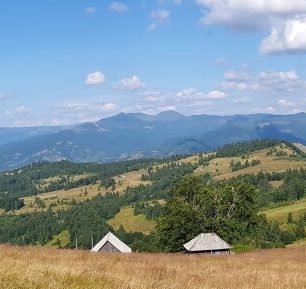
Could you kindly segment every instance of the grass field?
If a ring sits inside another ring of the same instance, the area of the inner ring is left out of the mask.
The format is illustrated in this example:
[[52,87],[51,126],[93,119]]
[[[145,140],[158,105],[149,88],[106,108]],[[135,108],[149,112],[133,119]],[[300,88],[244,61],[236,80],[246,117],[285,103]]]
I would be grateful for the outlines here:
[[218,180],[227,179],[241,175],[248,174],[256,174],[260,172],[267,172],[284,171],[288,169],[298,169],[302,167],[306,168],[306,161],[295,157],[289,157],[294,153],[287,148],[283,149],[279,148],[275,148],[276,152],[283,152],[288,154],[285,156],[276,156],[275,152],[271,155],[266,155],[271,149],[260,150],[262,151],[257,151],[249,155],[247,159],[248,159],[250,163],[252,159],[261,161],[259,165],[248,167],[247,168],[232,172],[230,168],[230,164],[231,160],[235,161],[235,162],[239,161],[243,163],[247,160],[240,157],[216,158],[210,161],[208,166],[204,167],[200,167],[195,170],[195,175],[202,175],[206,173],[210,173],[214,178]]
[[[77,202],[81,202],[87,199],[98,195],[100,193],[102,195],[111,190],[99,186],[98,184],[94,184],[71,189],[69,190],[60,190],[23,198],[25,206],[19,210],[15,211],[16,214],[20,214],[33,213],[36,211],[46,211],[51,204],[53,209],[55,211],[69,207],[69,203],[73,200]],[[143,170],[133,171],[119,176],[115,176],[114,179],[116,183],[116,192],[122,193],[129,187],[135,187],[141,184],[146,185],[152,183],[149,181],[142,181],[141,176],[147,171]],[[38,197],[45,203],[45,208],[40,208],[35,205],[35,198]],[[44,180],[44,184],[45,183],[58,179],[60,177],[54,177],[49,179]],[[73,178],[76,180],[87,175],[77,175]]]
[[291,244],[287,245],[287,248],[291,248],[304,247],[302,246],[306,247],[306,238],[304,239],[302,239],[295,242]]
[[64,230],[64,231],[57,235],[53,237],[54,238],[45,245],[47,247],[52,247],[59,248],[59,247],[63,248],[67,247],[70,243],[70,235],[69,230]]
[[157,289],[220,289],[224,288],[259,289],[306,289],[306,247],[287,249],[269,250],[238,255],[213,257],[179,254],[120,254],[95,254],[83,251],[75,251],[41,248],[0,246],[0,289],[39,289],[43,288],[56,289]]
[[133,208],[129,207],[128,208],[124,208],[112,219],[107,222],[110,225],[115,229],[118,230],[121,224],[127,232],[141,232],[145,234],[149,234],[155,227],[155,222],[150,220],[146,220],[146,218],[144,215],[140,215],[134,216]]
[[267,216],[268,220],[272,221],[276,221],[280,223],[283,223],[287,221],[288,216],[289,212],[291,212],[293,216],[294,219],[296,220],[302,215],[306,212],[306,199],[303,199],[298,201],[291,205],[284,206],[271,209],[264,211],[263,213]]

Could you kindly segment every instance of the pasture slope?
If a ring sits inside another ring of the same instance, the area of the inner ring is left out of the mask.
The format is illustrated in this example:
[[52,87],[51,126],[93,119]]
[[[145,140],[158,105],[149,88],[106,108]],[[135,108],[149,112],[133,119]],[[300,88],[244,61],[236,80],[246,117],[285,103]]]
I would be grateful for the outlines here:
[[37,247],[14,247],[2,245],[0,249],[0,289],[39,289],[43,288],[58,289],[149,289],[157,288],[172,289],[219,289],[224,288],[229,289],[233,288],[254,289],[301,289],[306,288],[306,247],[260,251],[251,253],[215,257],[195,255],[177,254],[95,254],[84,251],[59,250]]

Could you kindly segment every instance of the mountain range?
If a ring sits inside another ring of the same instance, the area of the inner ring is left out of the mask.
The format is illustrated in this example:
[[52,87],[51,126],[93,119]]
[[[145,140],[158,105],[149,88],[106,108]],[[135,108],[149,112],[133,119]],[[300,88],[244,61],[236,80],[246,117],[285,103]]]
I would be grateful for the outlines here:
[[173,111],[168,111],[155,115],[149,115],[140,113],[120,114],[94,122],[85,123],[66,126],[19,128],[0,128],[0,170],[6,170],[20,167],[38,161],[57,161],[65,159],[77,162],[106,162],[147,157],[163,157],[175,154],[187,154],[214,149],[228,143],[233,143],[255,139],[270,138],[284,140],[306,144],[306,113],[301,113],[290,115],[279,115],[261,114],[222,116],[210,115],[201,115],[185,116]]

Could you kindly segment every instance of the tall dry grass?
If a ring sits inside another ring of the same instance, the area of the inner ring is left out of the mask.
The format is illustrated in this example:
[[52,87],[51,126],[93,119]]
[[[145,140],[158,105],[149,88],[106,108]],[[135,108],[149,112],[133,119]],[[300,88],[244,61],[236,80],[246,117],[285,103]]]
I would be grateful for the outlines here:
[[97,288],[102,289],[125,288],[142,289],[147,288],[166,289],[179,288],[183,289],[192,288],[196,289],[233,288],[249,289],[253,288],[274,289],[288,288],[293,289],[301,289],[306,288],[306,247],[293,249],[271,250],[239,255],[213,257],[201,256],[194,256],[179,254],[134,254],[130,255],[110,254],[96,254],[80,251],[59,250],[42,248],[24,247],[0,246],[0,288],[6,289],[15,288],[21,289],[64,288]]

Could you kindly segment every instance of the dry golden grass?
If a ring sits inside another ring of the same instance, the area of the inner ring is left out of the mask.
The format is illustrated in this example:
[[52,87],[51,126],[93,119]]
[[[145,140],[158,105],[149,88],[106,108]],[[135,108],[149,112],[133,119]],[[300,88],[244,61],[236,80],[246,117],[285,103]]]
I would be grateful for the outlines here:
[[183,255],[183,254],[166,255],[160,254],[135,254],[129,255],[91,253],[87,252],[49,249],[41,248],[26,248],[6,246],[0,246],[0,289],[39,289],[43,288],[60,289],[79,289],[83,288],[98,289],[164,289],[215,289],[228,288],[257,289],[301,289],[306,288],[306,247],[292,249],[270,250],[239,255],[212,257]]
[[[36,196],[32,196],[23,198],[25,205],[24,207],[14,213],[19,214],[33,213],[36,211],[45,211],[48,209],[49,205],[54,204],[53,210],[56,211],[70,207],[65,203],[73,201],[73,198],[77,202],[81,202],[89,198],[90,199],[99,194],[99,193],[103,195],[110,190],[96,184],[92,185],[88,185],[75,188],[68,190],[60,190],[52,192],[44,193],[40,194]],[[138,171],[134,171],[118,176],[114,177],[116,184],[116,192],[122,193],[129,187],[135,187],[141,184],[146,185],[152,183],[148,181],[142,181],[141,176],[147,171],[143,170]],[[35,198],[38,197],[45,203],[45,208],[40,208],[35,205]],[[77,175],[73,178],[76,180],[89,175]],[[48,179],[54,181],[56,177]],[[65,204],[60,204],[63,200]]]
[[302,144],[299,143],[295,143],[293,144],[303,152],[306,153],[306,146]]
[[290,155],[293,155],[293,153],[290,149],[286,148],[282,149],[278,147],[275,149],[279,152],[281,151],[288,154],[288,156],[281,157],[273,155],[266,155],[271,149],[267,149],[255,152],[249,155],[248,159],[251,163],[252,159],[259,160],[262,162],[258,165],[246,168],[235,172],[231,172],[230,165],[231,160],[238,161],[243,163],[247,160],[240,157],[220,158],[216,158],[211,161],[207,167],[200,167],[195,170],[195,175],[202,175],[206,173],[210,173],[216,180],[229,179],[240,175],[251,174],[256,174],[260,172],[267,172],[284,171],[288,169],[298,169],[302,167],[306,168],[306,164],[305,160],[287,157]]

